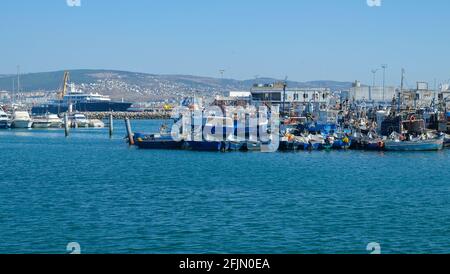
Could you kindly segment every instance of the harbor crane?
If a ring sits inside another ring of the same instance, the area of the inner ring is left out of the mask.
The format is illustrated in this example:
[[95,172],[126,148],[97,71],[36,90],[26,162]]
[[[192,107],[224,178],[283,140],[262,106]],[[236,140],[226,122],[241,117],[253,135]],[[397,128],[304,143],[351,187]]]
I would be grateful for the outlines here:
[[62,100],[66,94],[67,92],[67,86],[69,79],[70,75],[69,77],[69,73],[70,72],[66,71],[64,73],[63,81],[63,85],[60,92],[58,97]]

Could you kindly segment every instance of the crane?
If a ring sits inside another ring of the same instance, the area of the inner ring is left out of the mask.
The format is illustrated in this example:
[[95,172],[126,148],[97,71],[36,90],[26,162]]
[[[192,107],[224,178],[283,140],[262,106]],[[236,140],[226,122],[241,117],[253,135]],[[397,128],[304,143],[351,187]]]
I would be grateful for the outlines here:
[[63,99],[67,92],[67,86],[69,79],[70,75],[69,77],[69,72],[67,71],[64,72],[63,84],[62,88],[59,94],[59,99]]

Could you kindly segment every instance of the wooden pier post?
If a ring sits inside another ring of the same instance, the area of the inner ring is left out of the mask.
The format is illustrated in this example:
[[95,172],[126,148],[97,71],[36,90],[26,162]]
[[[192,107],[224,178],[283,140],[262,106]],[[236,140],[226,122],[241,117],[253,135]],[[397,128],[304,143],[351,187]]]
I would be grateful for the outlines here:
[[132,131],[131,126],[131,124],[129,118],[125,118],[126,131],[127,131],[129,142],[130,145],[134,145],[134,140]]
[[64,120],[65,136],[68,137],[69,135],[70,126],[69,123],[68,115],[66,112],[64,115]]
[[112,137],[113,135],[114,127],[113,122],[114,124],[113,119],[113,115],[111,112],[109,115],[109,136]]

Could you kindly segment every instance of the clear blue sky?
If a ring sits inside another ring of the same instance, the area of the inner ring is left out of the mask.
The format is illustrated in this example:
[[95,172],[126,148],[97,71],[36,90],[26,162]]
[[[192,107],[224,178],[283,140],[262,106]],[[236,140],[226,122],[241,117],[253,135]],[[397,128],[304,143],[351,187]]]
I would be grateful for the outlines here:
[[352,81],[358,79],[371,84],[371,69],[385,63],[389,64],[387,80],[391,85],[400,82],[400,68],[405,67],[409,84],[419,80],[434,81],[447,81],[450,76],[450,0],[382,0],[382,7],[370,8],[364,0],[132,0],[81,0],[82,7],[69,8],[64,0],[1,0],[0,5],[0,73],[13,73],[18,63],[24,72],[32,72],[82,68],[101,68],[126,70],[162,74],[187,74],[219,77],[219,69],[226,69],[225,77],[241,79],[252,78],[256,75],[284,78],[287,74],[291,80],[339,80]]

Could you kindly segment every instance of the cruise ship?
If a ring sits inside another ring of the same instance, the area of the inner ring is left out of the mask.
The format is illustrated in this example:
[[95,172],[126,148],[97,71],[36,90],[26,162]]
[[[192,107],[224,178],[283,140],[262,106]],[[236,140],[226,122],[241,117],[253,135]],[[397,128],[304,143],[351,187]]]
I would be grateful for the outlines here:
[[64,112],[70,111],[89,112],[101,112],[116,111],[114,112],[127,111],[133,103],[112,101],[109,96],[102,95],[97,93],[85,93],[82,91],[76,89],[73,83],[70,86],[70,91],[64,95],[62,99],[56,100],[52,100],[45,104],[34,106],[32,109],[32,114],[37,115],[42,115],[47,113],[58,114]]

